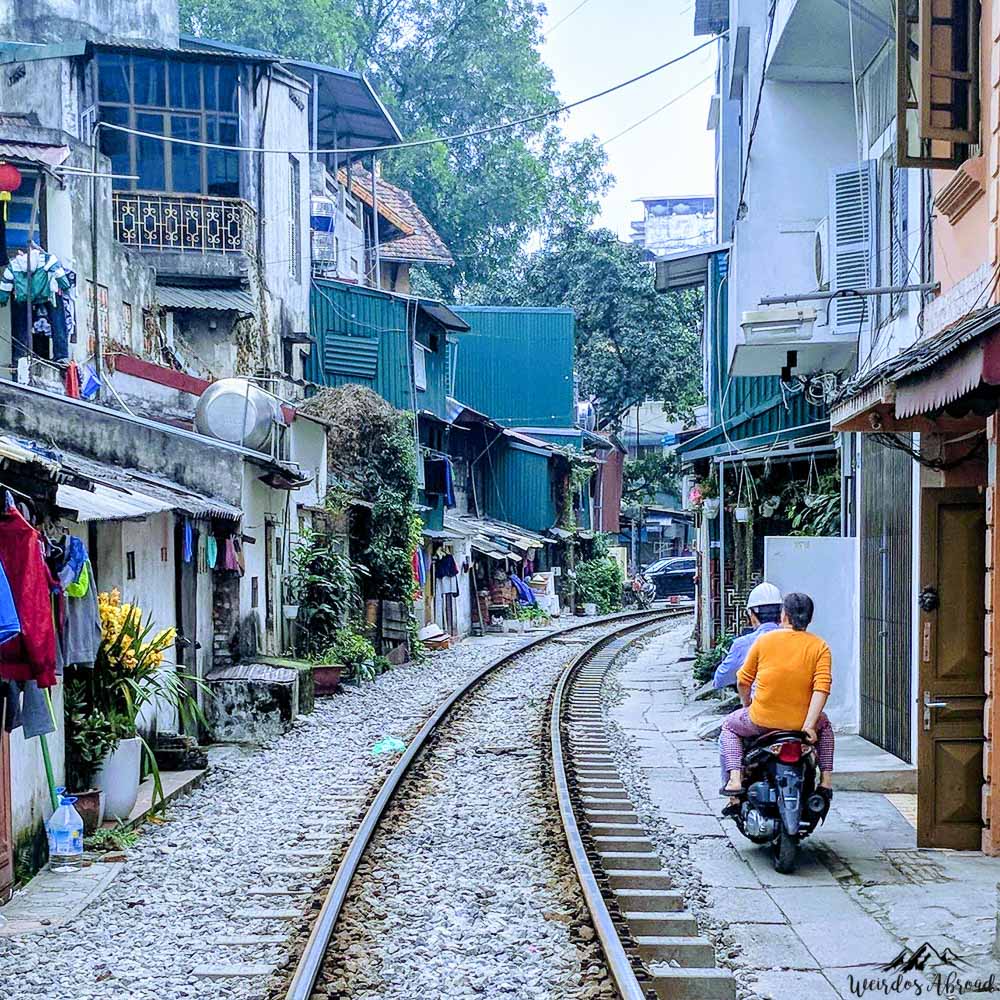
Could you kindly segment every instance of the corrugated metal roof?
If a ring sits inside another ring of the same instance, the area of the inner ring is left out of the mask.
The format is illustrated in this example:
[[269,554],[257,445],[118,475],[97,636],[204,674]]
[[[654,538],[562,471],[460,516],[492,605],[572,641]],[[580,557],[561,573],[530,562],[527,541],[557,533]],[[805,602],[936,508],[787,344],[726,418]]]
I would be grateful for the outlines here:
[[[122,468],[70,453],[64,453],[61,462],[62,469],[89,481],[99,488],[96,499],[92,501],[95,510],[102,509],[101,504],[106,500],[110,502],[118,498],[120,502],[118,508],[122,512],[104,517],[88,517],[81,520],[110,519],[142,515],[131,511],[131,505],[153,504],[146,513],[157,510],[177,510],[195,517],[214,517],[238,521],[242,516],[242,509],[219,498],[195,492],[173,481],[141,471]],[[96,495],[83,490],[77,490],[92,498]],[[63,506],[76,507],[71,502]]]
[[30,162],[43,164],[54,168],[63,164],[70,154],[69,146],[24,142],[0,141],[0,160],[22,160]]
[[78,522],[118,520],[146,517],[150,514],[173,510],[171,503],[122,487],[111,487],[96,482],[91,491],[66,484],[57,486],[56,502],[61,507],[76,511]]
[[182,310],[231,311],[246,315],[255,315],[256,309],[252,296],[247,290],[235,288],[188,287],[162,284],[158,284],[156,291],[159,304],[169,309]]

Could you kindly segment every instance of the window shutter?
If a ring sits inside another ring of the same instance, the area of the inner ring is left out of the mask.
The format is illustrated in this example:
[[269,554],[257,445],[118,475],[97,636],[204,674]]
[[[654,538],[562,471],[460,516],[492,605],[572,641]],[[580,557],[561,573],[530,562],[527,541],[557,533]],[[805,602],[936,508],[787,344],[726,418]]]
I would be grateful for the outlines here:
[[323,367],[325,372],[331,375],[343,376],[353,380],[373,381],[377,371],[379,338],[345,335],[328,332],[323,339]]
[[979,143],[976,85],[977,81],[979,3],[975,0],[920,0],[919,16],[920,38],[920,68],[919,97],[922,138],[961,144]]
[[[892,285],[897,286],[908,284],[909,262],[907,204],[907,169],[891,167],[890,220],[891,232],[890,255],[890,276]],[[901,293],[892,297],[892,315],[902,315],[906,310],[908,297],[906,293]]]
[[[831,292],[872,287],[876,282],[877,255],[874,248],[874,232],[875,161],[869,160],[860,164],[830,171],[830,212]],[[870,328],[873,312],[871,299],[849,295],[833,299],[831,306],[831,326],[835,333],[854,336]]]

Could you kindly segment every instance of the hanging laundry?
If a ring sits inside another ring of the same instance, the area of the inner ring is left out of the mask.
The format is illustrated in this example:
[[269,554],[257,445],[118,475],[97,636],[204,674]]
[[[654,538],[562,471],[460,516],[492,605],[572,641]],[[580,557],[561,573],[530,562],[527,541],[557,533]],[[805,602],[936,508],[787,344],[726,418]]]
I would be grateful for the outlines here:
[[[62,655],[65,663],[89,667],[94,666],[102,637],[96,582],[93,578],[93,569],[89,559],[84,566],[77,583],[68,588],[64,623],[61,638]],[[72,595],[70,590],[84,580],[88,583],[85,592],[79,596]]]
[[5,642],[17,635],[21,631],[20,624],[9,583],[1,565],[0,567],[0,643]]
[[[55,554],[54,560],[49,562],[50,568],[64,591],[71,586],[77,583],[87,563],[88,555],[85,545],[80,538],[66,534],[57,549],[52,549]],[[80,593],[86,593],[86,585]]]
[[456,504],[454,493],[453,484],[452,464],[450,459],[444,459],[445,471],[445,491],[444,495],[445,501],[445,505],[449,508],[454,508]]
[[67,597],[78,598],[84,597],[91,590],[90,569],[89,560],[82,568],[79,575],[76,580],[65,587],[64,592]]
[[78,367],[75,361],[69,363],[65,376],[65,386],[67,398],[80,398],[81,394]]
[[40,535],[17,509],[9,506],[0,517],[0,563],[7,576],[21,628],[21,632],[0,645],[0,678],[19,681],[36,680],[42,688],[55,685],[56,643],[50,596],[51,590],[57,584],[44,561]]
[[196,549],[196,571],[199,573],[204,573],[208,571],[207,556],[207,544],[206,533],[203,531],[199,531]]
[[84,378],[81,385],[81,395],[83,399],[90,400],[97,396],[101,385],[101,381],[92,367],[88,365],[84,369]]
[[239,539],[233,535],[229,535],[225,542],[224,569],[238,573],[241,577],[245,570],[242,560],[242,554]]
[[218,544],[214,534],[209,534],[206,540],[206,565],[213,570],[216,566],[218,554]]
[[435,568],[435,577],[439,585],[439,592],[444,595],[457,595],[459,591],[458,577],[459,573],[458,567],[454,558],[450,553],[446,553],[437,562]]
[[43,692],[34,681],[21,682],[0,680],[0,715],[3,719],[3,730],[9,733],[22,727],[24,738],[31,738],[55,732],[56,727]]
[[[55,302],[57,292],[69,290],[70,284],[66,272],[58,258],[34,245],[29,254],[22,250],[8,264],[0,277],[0,305],[5,305],[13,295],[15,302],[24,303],[30,298],[33,303]],[[29,261],[31,270],[29,288]]]
[[193,529],[192,524],[189,518],[185,518],[183,528],[183,559],[186,564],[192,562],[194,548],[193,543]]

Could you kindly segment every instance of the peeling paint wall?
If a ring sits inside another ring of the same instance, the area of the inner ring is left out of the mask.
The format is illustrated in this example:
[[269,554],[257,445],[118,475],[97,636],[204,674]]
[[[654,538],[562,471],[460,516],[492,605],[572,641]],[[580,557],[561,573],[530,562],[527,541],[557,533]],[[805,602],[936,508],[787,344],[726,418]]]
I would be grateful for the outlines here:
[[169,2],[165,3],[154,0],[6,0],[0,8],[0,37],[29,42],[58,42],[81,37],[93,40],[134,38],[154,41],[167,46],[177,46],[179,27],[178,4]]

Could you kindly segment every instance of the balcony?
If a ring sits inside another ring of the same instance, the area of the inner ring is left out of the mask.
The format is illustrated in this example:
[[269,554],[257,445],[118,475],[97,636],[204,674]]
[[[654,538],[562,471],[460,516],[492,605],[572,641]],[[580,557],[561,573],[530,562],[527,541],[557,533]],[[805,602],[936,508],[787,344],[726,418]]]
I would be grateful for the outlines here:
[[254,251],[256,235],[256,214],[251,206],[243,199],[205,196],[191,194],[179,195],[144,192],[114,192],[114,227],[116,240],[124,246],[158,256],[153,265],[163,274],[223,276],[243,274],[246,269],[246,257]]

